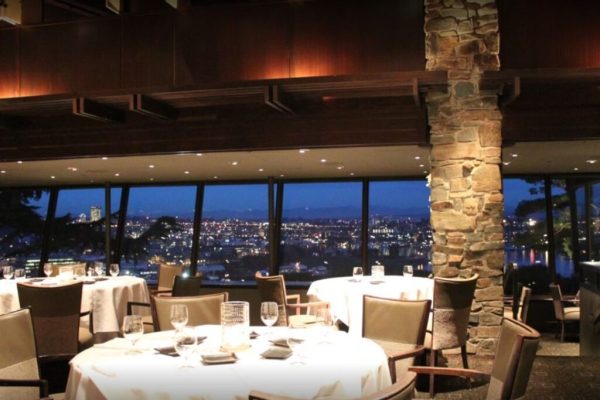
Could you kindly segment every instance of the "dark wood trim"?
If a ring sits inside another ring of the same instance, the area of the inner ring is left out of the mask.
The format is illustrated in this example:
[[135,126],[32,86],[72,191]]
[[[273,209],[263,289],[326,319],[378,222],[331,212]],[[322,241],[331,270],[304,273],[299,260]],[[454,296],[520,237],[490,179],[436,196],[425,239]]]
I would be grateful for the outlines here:
[[549,265],[548,265],[551,281],[557,283],[555,255],[556,251],[556,246],[554,232],[554,220],[552,196],[552,178],[546,177],[544,180],[545,206],[546,224],[546,230],[548,241],[548,253]]
[[148,117],[162,119],[173,120],[177,119],[178,114],[178,110],[166,103],[162,102],[141,94],[134,94],[130,96],[129,105],[129,110]]
[[196,187],[195,208],[193,222],[192,245],[190,259],[190,275],[195,276],[197,271],[199,250],[200,246],[200,234],[202,218],[202,214],[204,197],[204,190],[205,186],[203,183],[199,183]]
[[105,194],[105,252],[106,272],[110,271],[111,258],[111,212],[111,187],[110,183],[106,183],[104,188]]
[[113,259],[115,263],[120,263],[122,252],[122,246],[126,220],[129,198],[129,189],[130,189],[128,185],[123,185],[121,189],[120,207],[119,212],[118,218],[116,238]]
[[361,263],[365,274],[370,274],[369,260],[368,255],[368,242],[369,212],[369,199],[370,181],[367,179],[362,179],[362,207],[361,212],[362,216],[361,227]]
[[50,192],[46,220],[44,226],[42,240],[41,244],[40,261],[38,268],[38,276],[44,276],[43,267],[48,260],[49,251],[49,247],[56,210],[58,197],[59,188],[53,188]]
[[276,263],[273,267],[273,275],[279,274],[279,267],[281,263],[281,253],[280,249],[281,243],[281,228],[283,208],[284,192],[284,184],[281,180],[276,181],[277,185],[276,197],[275,204],[275,218],[274,241],[274,245],[273,247],[276,251],[273,257]]
[[72,100],[72,110],[73,114],[82,117],[87,118],[101,122],[120,122],[124,121],[124,115],[122,111],[114,108],[83,97],[79,97]]
[[268,182],[268,215],[269,231],[268,229],[269,237],[270,260],[269,267],[269,273],[273,276],[277,263],[278,246],[275,239],[276,235],[276,231],[275,208],[275,201],[274,197],[275,193],[274,186],[274,181],[273,177],[269,177]]

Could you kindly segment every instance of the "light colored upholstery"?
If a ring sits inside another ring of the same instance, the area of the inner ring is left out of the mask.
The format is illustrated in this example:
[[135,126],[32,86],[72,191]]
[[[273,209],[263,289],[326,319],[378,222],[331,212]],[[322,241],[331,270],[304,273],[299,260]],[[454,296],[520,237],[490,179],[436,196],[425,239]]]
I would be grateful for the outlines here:
[[183,273],[183,265],[179,265],[159,264],[158,275],[158,286],[157,291],[168,291],[172,290],[175,278]]
[[419,346],[423,345],[431,304],[430,300],[411,301],[407,300],[397,300],[381,298],[365,295],[363,299],[363,336],[377,342],[386,351],[393,382],[397,376],[404,376],[409,366],[414,365],[415,355],[405,356],[406,351],[414,350]]
[[[521,291],[518,310],[518,320],[522,322],[527,323],[527,319],[529,304],[532,292],[531,288],[524,286]],[[504,318],[512,318],[513,316],[512,308],[504,310]]]
[[172,304],[185,304],[188,308],[188,325],[193,326],[207,324],[220,324],[221,320],[221,316],[220,311],[222,303],[228,301],[228,292],[222,292],[213,294],[197,296],[182,297],[160,296],[152,296],[151,298],[154,326],[154,331],[160,331],[173,329],[170,320],[170,312]]
[[[353,400],[408,400],[414,398],[415,390],[416,375],[413,373],[408,373],[400,380],[399,380],[390,386],[373,394],[355,399]],[[249,394],[248,400],[299,400],[299,399],[291,397],[272,394],[256,390],[252,390]]]
[[[40,379],[37,357],[34,333],[30,310],[26,308],[8,314],[0,315],[0,332],[2,332],[0,343],[0,379],[11,379],[34,380]],[[0,387],[0,398],[17,400],[26,399],[39,399],[40,395],[39,387]]]
[[554,310],[555,314],[555,318],[559,321],[560,325],[560,340],[564,342],[565,330],[565,322],[579,322],[580,318],[580,307],[564,307],[562,293],[559,285],[551,284],[550,288],[552,296]]
[[[80,333],[80,317],[82,290],[82,282],[76,282],[63,285],[45,287],[41,286],[35,286],[19,282],[17,286],[21,307],[31,307],[39,357],[75,355],[84,345],[90,345],[90,333]],[[86,343],[78,343],[80,336]]]
[[[316,321],[316,314],[318,309],[329,308],[329,303],[325,302],[314,301],[306,303],[300,303],[300,295],[287,295],[284,275],[264,276],[258,271],[255,276],[261,302],[276,302],[278,305],[278,319],[275,326],[288,326],[300,328]],[[295,300],[292,304],[291,300]]]
[[73,272],[75,273],[75,269],[83,269],[83,275],[85,275],[86,264],[84,263],[51,263],[52,267],[52,272],[51,276],[53,277],[58,276],[60,267],[69,267],[73,268]]

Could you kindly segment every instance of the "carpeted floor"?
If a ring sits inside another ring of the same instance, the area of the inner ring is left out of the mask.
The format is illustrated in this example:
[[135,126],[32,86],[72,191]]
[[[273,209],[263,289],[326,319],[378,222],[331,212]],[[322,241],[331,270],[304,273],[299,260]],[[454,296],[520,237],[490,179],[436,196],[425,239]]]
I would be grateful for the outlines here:
[[[587,400],[600,399],[600,358],[586,357],[579,357],[579,344],[574,342],[561,343],[552,336],[543,336],[533,368],[525,399],[564,400]],[[485,399],[487,391],[487,382],[473,382],[470,389],[467,389],[466,380],[460,378],[440,377],[436,382],[437,387],[435,399],[448,400],[460,399],[473,400]],[[491,372],[493,358],[488,358],[469,356],[470,367],[486,372]],[[461,367],[460,356],[450,355],[447,360],[449,366]],[[417,398],[429,398],[428,393],[418,391]]]

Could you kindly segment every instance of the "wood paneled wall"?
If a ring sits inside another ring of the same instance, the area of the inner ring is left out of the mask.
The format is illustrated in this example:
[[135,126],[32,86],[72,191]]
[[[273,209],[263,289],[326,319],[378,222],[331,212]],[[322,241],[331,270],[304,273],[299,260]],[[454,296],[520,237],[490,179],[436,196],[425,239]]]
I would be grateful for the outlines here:
[[498,0],[501,42],[501,64],[503,69],[564,68],[600,68],[600,0]]
[[229,82],[249,80],[331,75],[363,74],[424,69],[423,5],[421,1],[381,0],[374,2],[355,0],[331,0],[318,2],[295,2],[216,4],[179,11],[171,10],[157,14],[97,18],[65,23],[4,29],[0,30],[0,98],[71,93],[94,93],[164,88],[170,90],[213,82]]

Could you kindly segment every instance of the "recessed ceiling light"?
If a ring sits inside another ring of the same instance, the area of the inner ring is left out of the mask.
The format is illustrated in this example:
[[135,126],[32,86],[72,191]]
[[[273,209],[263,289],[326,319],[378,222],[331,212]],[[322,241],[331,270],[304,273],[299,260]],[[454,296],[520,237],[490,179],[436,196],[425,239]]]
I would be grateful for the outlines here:
[[415,156],[414,158],[415,160],[419,160],[422,158],[419,156]]
[[105,160],[104,161],[109,159],[107,158],[109,157],[103,156],[105,157],[101,157],[101,160]]
[[148,165],[148,168],[152,169],[155,168],[155,165],[151,164],[152,165]]
[[184,174],[190,174],[190,171],[184,171]]
[[503,165],[507,166],[511,164],[511,162],[510,161],[506,161],[502,163],[504,164]]
[[50,176],[51,179],[55,179],[55,176]]
[[590,164],[594,164],[599,160],[595,159],[589,159],[585,161],[587,162],[586,163]]
[[0,173],[2,174],[6,174],[7,171],[5,170],[1,170]]
[[426,174],[429,172],[426,170],[424,170],[423,173]]
[[218,179],[218,176],[215,175],[214,177],[213,175],[213,179]]
[[282,178],[286,176],[284,174],[280,174],[281,175],[278,177],[282,177]]
[[322,163],[326,163],[327,161],[327,159],[321,159],[320,162]]
[[68,167],[67,169],[71,171],[76,172],[78,169],[75,167]]
[[121,175],[119,173],[115,173],[115,174],[113,175],[117,177]]
[[231,164],[233,166],[237,166],[238,165],[238,161],[232,161]]
[[345,169],[344,168],[344,166],[342,165],[335,167],[339,170]]
[[301,154],[304,154],[310,150],[308,149],[299,149],[299,151],[297,151]]
[[196,153],[196,156],[200,157],[203,156],[203,153]]
[[23,164],[23,161],[19,160],[18,162],[17,160],[17,164]]
[[419,167],[422,168],[424,167],[424,164],[420,164]]
[[513,153],[512,152],[511,157],[516,158],[519,156],[517,153]]
[[154,181],[154,178],[149,178],[149,181]]
[[259,168],[258,170],[259,172],[263,172],[265,170],[263,168]]
[[350,176],[354,176],[356,174],[354,172],[350,172],[349,174]]
[[577,171],[580,169],[576,167],[575,168],[574,166],[573,171]]

